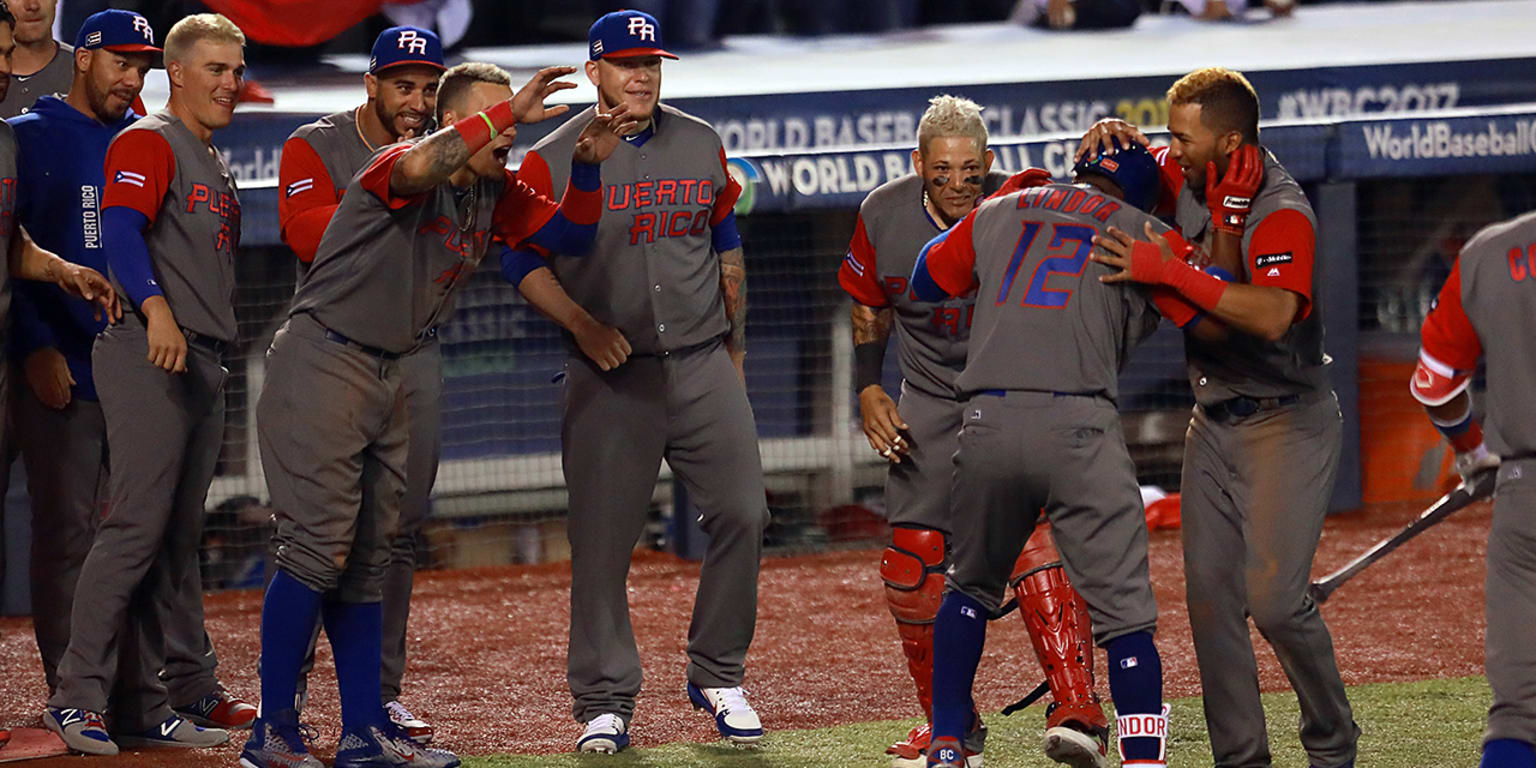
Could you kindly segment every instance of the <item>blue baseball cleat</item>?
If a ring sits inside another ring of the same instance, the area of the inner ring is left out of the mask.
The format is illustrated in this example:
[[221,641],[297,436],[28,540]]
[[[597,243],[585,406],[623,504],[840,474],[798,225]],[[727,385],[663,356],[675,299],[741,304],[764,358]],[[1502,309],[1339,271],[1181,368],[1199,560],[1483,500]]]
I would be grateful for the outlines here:
[[689,682],[687,689],[689,697],[695,708],[708,711],[714,716],[718,732],[726,739],[736,744],[753,744],[762,738],[764,731],[758,717],[746,699],[746,692],[741,687],[721,688],[701,688]]
[[385,725],[343,731],[333,768],[455,768],[460,765],[460,760],[450,752],[422,747],[411,740],[406,732],[392,725]]

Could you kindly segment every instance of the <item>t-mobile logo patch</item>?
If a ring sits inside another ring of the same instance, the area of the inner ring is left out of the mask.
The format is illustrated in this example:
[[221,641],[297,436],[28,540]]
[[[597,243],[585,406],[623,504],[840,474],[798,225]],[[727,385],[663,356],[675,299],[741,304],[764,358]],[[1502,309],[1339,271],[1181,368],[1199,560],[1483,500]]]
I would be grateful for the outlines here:
[[397,48],[406,50],[410,53],[425,55],[427,50],[427,40],[414,30],[405,30],[399,33],[397,40]]
[[643,17],[636,16],[629,19],[628,28],[628,32],[630,36],[638,36],[642,41],[645,40],[655,41],[655,26],[644,19]]

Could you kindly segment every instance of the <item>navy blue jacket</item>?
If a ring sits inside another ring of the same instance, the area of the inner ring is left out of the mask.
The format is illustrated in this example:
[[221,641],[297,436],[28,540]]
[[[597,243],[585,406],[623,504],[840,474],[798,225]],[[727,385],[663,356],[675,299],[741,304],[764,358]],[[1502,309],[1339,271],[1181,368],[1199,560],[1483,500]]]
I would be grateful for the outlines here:
[[[113,137],[140,117],[131,111],[120,124],[105,126],[55,96],[42,96],[29,113],[8,120],[18,139],[18,220],[38,245],[64,258],[107,275],[108,267],[102,238],[100,210],[105,153]],[[69,296],[54,284],[15,280],[11,351],[19,362],[41,347],[54,346],[64,355],[75,382],[71,397],[97,401],[91,368],[91,351],[95,336],[105,327],[105,320],[94,320],[92,304]]]

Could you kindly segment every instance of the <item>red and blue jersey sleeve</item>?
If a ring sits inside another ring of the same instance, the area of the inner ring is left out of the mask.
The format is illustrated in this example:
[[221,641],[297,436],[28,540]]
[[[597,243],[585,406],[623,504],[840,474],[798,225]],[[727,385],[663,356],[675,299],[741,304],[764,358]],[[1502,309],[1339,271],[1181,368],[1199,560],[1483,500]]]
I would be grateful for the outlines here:
[[279,176],[279,209],[280,235],[301,261],[310,262],[314,259],[322,236],[339,203],[343,191],[337,189],[318,153],[305,138],[297,137],[288,140],[283,147]]
[[142,214],[151,226],[155,222],[176,170],[175,152],[162,135],[152,130],[126,130],[110,143],[103,168],[105,184],[101,206],[103,210],[114,207],[129,208]]
[[929,244],[926,249],[926,267],[934,283],[950,296],[963,296],[978,286],[975,270],[976,255],[973,239],[974,222],[978,211],[972,211],[952,228]]
[[1420,354],[1410,387],[1413,396],[1425,405],[1440,405],[1450,400],[1466,388],[1482,352],[1481,342],[1462,304],[1461,264],[1458,260],[1422,326]]
[[853,299],[861,304],[876,308],[888,306],[890,301],[882,289],[876,266],[876,252],[868,236],[861,213],[858,219],[849,247],[838,273],[839,283]]
[[362,188],[372,194],[391,210],[397,210],[420,203],[425,200],[426,194],[403,196],[395,195],[390,188],[390,181],[395,164],[412,148],[412,144],[399,144],[389,148],[374,158],[363,172],[360,181]]
[[710,221],[711,226],[718,226],[731,214],[742,192],[741,186],[729,172],[723,148],[718,152],[722,170],[725,174],[726,186],[715,196]]
[[1307,317],[1311,312],[1315,240],[1315,230],[1310,220],[1300,211],[1293,209],[1281,209],[1266,216],[1256,225],[1247,250],[1248,268],[1252,285],[1283,288],[1297,294],[1301,299],[1295,320],[1299,321]]

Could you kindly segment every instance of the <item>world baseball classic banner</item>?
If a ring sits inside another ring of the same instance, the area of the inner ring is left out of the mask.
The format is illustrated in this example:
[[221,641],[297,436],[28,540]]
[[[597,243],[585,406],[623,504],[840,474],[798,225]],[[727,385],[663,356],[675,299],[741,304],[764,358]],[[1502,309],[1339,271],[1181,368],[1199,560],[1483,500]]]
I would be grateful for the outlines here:
[[1393,120],[1350,120],[1336,126],[1337,135],[1330,147],[1330,170],[1334,177],[1344,179],[1376,177],[1521,172],[1536,166],[1536,109],[1505,112],[1483,112],[1458,116],[1416,118]]

